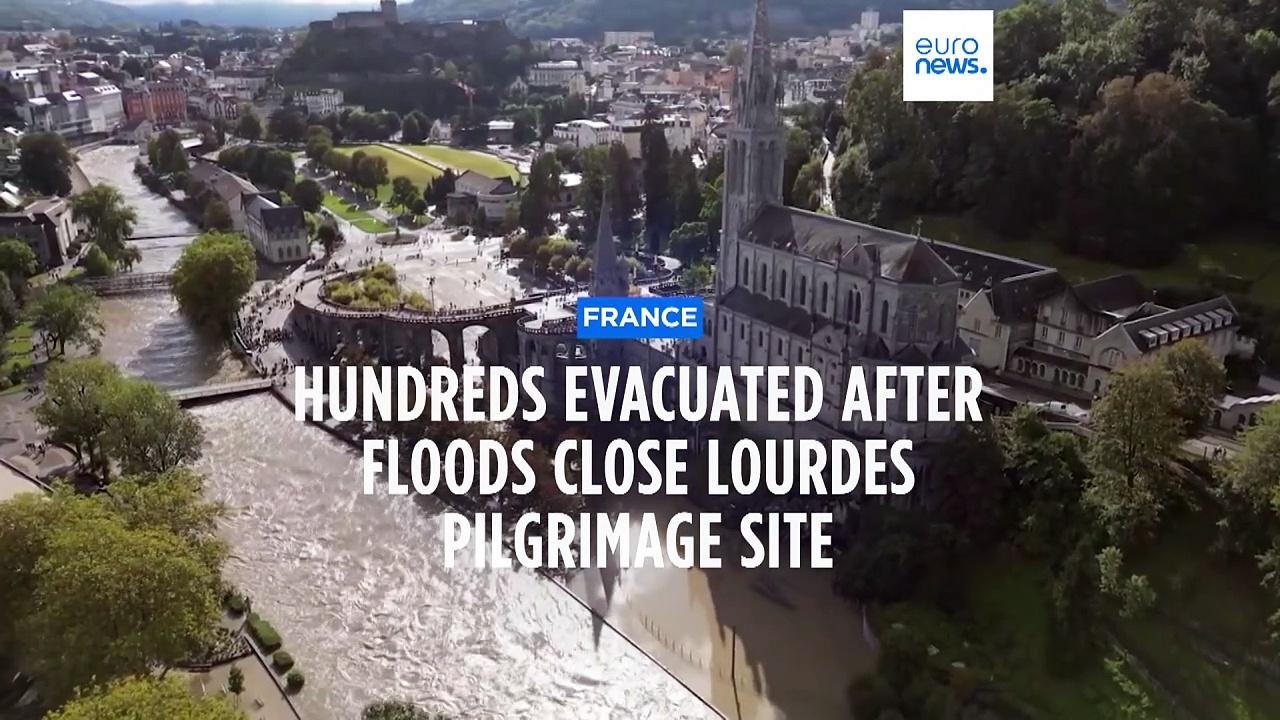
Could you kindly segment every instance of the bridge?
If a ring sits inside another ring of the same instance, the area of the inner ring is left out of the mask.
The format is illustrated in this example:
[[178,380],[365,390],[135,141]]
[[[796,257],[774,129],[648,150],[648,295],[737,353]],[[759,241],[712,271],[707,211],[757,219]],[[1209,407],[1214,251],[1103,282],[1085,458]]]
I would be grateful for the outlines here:
[[269,378],[257,378],[248,380],[204,386],[199,386],[180,389],[170,391],[170,396],[177,400],[179,404],[184,406],[227,399],[260,392],[271,388],[276,381]]
[[186,233],[184,234],[166,234],[144,235],[138,235],[127,237],[125,241],[163,240],[164,239],[193,239],[199,236],[196,234]]
[[164,291],[169,289],[172,276],[172,272],[155,272],[151,273],[129,273],[110,277],[86,279],[81,280],[78,284],[89,289],[102,296]]

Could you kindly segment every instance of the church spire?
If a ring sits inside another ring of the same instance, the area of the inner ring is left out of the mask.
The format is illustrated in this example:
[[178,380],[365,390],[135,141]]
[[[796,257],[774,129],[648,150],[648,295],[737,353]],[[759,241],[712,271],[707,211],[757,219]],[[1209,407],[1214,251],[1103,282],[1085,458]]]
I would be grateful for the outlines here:
[[778,81],[773,66],[769,41],[769,30],[767,0],[755,0],[755,9],[752,21],[750,43],[747,52],[745,67],[740,70],[737,82],[734,107],[737,124],[742,127],[769,128],[779,125],[777,109],[778,95]]
[[594,248],[592,266],[593,274],[590,295],[597,297],[623,297],[629,294],[630,286],[629,275],[624,264],[620,260],[612,230],[612,222],[609,195],[610,189],[606,186],[603,193],[596,244]]

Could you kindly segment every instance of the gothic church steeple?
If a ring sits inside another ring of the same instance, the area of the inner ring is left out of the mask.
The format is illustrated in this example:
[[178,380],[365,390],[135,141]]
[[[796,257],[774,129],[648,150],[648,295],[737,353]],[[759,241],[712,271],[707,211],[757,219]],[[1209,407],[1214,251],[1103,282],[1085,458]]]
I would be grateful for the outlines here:
[[717,289],[720,294],[727,292],[739,281],[737,243],[746,235],[749,225],[764,204],[782,204],[782,185],[785,145],[783,128],[778,109],[779,80],[772,61],[769,39],[767,0],[756,0],[747,60],[735,83],[734,115],[728,137],[723,191],[723,221],[717,272]]
[[630,276],[628,268],[619,257],[612,229],[611,210],[609,200],[609,190],[606,186],[603,196],[596,243],[593,253],[592,266],[593,275],[589,295],[596,297],[626,297],[630,290]]

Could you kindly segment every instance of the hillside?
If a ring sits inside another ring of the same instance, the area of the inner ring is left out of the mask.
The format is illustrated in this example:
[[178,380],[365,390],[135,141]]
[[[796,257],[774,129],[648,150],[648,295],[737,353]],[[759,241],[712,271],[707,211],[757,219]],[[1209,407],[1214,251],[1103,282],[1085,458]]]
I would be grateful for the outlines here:
[[132,27],[140,24],[139,18],[127,7],[98,0],[0,0],[0,28],[18,28],[25,22],[32,22],[44,25],[60,27],[82,27],[109,26]]
[[[749,24],[752,6],[751,0],[649,0],[639,3],[628,0],[415,0],[401,7],[401,18],[436,20],[468,18],[503,18],[516,34],[540,37],[563,35],[595,36],[606,30],[655,30],[661,38],[744,32]],[[775,0],[770,4],[771,26],[778,36],[821,33],[830,29],[852,25],[867,6],[880,8],[883,22],[895,22],[903,9],[937,9],[945,6],[998,8],[1012,4],[1012,0],[952,0],[949,4],[935,0],[855,0],[849,4],[826,0]]]

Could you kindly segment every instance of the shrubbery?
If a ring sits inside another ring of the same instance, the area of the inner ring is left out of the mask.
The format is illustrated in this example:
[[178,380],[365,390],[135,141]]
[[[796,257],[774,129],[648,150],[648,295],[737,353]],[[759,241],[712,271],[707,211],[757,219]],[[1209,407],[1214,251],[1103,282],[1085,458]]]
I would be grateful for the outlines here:
[[301,690],[305,684],[305,676],[300,670],[290,670],[286,677],[286,686],[289,691],[295,693]]
[[295,663],[290,653],[283,650],[279,650],[274,653],[272,657],[272,664],[278,672],[287,672],[292,669]]
[[282,647],[282,640],[279,634],[271,624],[256,613],[250,613],[247,622],[249,632],[266,653],[273,653]]

